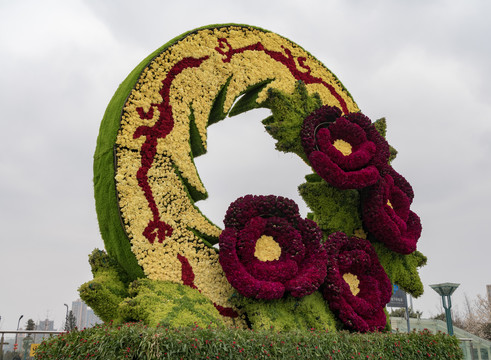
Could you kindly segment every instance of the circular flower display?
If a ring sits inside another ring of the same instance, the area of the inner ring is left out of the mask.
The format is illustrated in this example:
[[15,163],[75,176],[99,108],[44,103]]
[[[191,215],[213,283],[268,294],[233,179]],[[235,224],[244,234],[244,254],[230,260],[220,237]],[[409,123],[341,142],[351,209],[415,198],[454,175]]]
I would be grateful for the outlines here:
[[363,219],[366,229],[393,251],[404,254],[408,254],[414,252],[422,230],[420,219],[415,213],[410,210],[410,206],[414,195],[412,188],[408,182],[399,174],[390,167],[387,173],[380,182],[365,191],[362,206]]
[[326,275],[326,265],[327,255],[321,243],[322,234],[314,221],[300,218],[297,205],[291,200],[281,197],[271,196],[256,196],[248,195],[238,199],[230,205],[224,220],[225,229],[220,236],[220,247],[219,260],[229,282],[241,294],[247,297],[265,299],[275,299],[280,298],[287,292],[296,297],[302,297],[311,294],[322,284]]
[[[246,297],[269,299],[280,298],[286,293],[299,297],[311,294],[325,281],[328,261],[321,235],[343,230],[350,233],[361,228],[362,199],[372,200],[365,188],[375,191],[377,185],[386,186],[385,174],[390,174],[394,185],[411,200],[412,192],[409,185],[390,171],[388,165],[389,151],[387,142],[378,132],[385,134],[385,120],[374,124],[363,115],[349,93],[329,70],[301,47],[274,33],[246,25],[228,24],[206,26],[178,36],[152,53],[135,68],[117,90],[102,120],[94,162],[94,183],[97,211],[102,234],[108,253],[125,271],[130,280],[147,277],[150,281],[170,281],[196,289],[212,301],[219,313],[225,316],[228,324],[245,324],[244,311],[254,327],[252,312],[258,313],[264,302],[247,301],[249,307],[234,308],[230,300],[235,288]],[[262,121],[267,131],[275,140],[277,150],[295,153],[308,162],[325,181],[315,175],[306,177],[307,183],[300,186],[301,194],[312,211],[310,218],[315,221],[301,219],[296,204],[290,200],[273,196],[246,196],[233,203],[225,218],[225,232],[214,224],[196,207],[196,202],[208,196],[193,159],[206,153],[209,125],[258,107],[271,109],[271,116]],[[386,214],[404,235],[411,238],[411,212],[398,202],[395,189],[387,205],[394,206],[396,216],[390,213]],[[364,298],[365,278],[354,269],[340,275],[354,298]],[[409,282],[417,267],[404,267],[403,276],[387,267],[389,276]],[[310,298],[303,304],[327,311],[321,298]],[[382,206],[365,208],[368,213],[385,210]],[[104,299],[99,296],[97,308],[104,310]],[[385,265],[391,252],[380,256]],[[393,263],[406,263],[404,257],[398,257]],[[363,319],[370,319],[376,315],[363,313]],[[355,260],[364,263],[364,254]],[[286,306],[282,300],[273,306]],[[213,246],[220,241],[220,251]],[[316,315],[313,322],[322,323]],[[358,189],[345,192],[338,189]],[[380,219],[378,212],[372,219]],[[149,306],[144,311],[156,310]],[[288,316],[284,312],[281,321]]]
[[389,147],[387,142],[378,132],[371,122],[369,118],[360,113],[349,113],[341,117],[341,110],[335,107],[323,106],[306,117],[302,127],[301,136],[302,144],[309,161],[316,173],[333,186],[342,189],[352,189],[363,188],[376,183],[387,164],[389,157]]
[[383,330],[386,324],[386,317],[383,309],[390,300],[392,290],[390,281],[379,261],[374,249],[369,241],[355,237],[349,237],[340,231],[330,235],[325,244],[328,256],[327,274],[323,291],[324,298],[328,301],[330,308],[339,315],[339,319],[350,329],[362,332]]

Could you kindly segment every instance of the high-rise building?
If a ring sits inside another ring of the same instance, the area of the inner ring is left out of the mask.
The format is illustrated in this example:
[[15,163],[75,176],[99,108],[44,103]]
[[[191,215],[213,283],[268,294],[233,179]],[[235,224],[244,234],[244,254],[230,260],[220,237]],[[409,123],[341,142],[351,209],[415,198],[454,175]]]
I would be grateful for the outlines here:
[[77,300],[72,302],[72,312],[75,317],[76,321],[76,325],[78,329],[83,329],[84,326],[81,325],[85,323],[85,321],[87,314],[87,305],[79,299]]
[[92,309],[88,308],[87,312],[87,316],[86,327],[92,327],[98,323],[101,323],[101,320],[97,317]]
[[36,330],[43,330],[54,331],[54,322],[53,320],[45,319],[46,320],[38,321],[38,323],[36,326]]
[[94,313],[92,309],[88,308],[86,304],[82,300],[78,299],[78,300],[72,302],[72,312],[76,319],[76,325],[78,329],[88,328],[93,326],[101,321]]
[[[45,320],[40,320],[36,325],[35,330],[39,330],[40,331],[44,330],[49,331],[54,331],[54,321],[46,318]],[[35,334],[34,337],[34,342],[37,343],[41,342],[41,340],[49,336],[45,334]]]
[[487,285],[486,287],[487,289],[487,293],[488,301],[491,305],[491,285]]

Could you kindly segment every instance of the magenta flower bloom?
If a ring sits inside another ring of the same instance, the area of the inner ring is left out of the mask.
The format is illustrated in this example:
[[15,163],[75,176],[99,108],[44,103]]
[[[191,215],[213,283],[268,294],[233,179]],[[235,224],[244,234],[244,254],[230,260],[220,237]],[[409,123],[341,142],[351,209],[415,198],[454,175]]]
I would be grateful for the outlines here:
[[301,133],[302,144],[311,165],[318,175],[335,187],[342,189],[356,189],[375,184],[380,178],[380,174],[387,166],[389,155],[389,147],[387,142],[378,132],[368,117],[360,113],[350,113],[341,117],[341,110],[335,107],[323,106],[309,115],[304,121]]
[[256,196],[248,195],[238,199],[231,204],[225,216],[225,229],[220,236],[220,245],[219,260],[229,282],[242,296],[261,299],[279,299],[287,292],[296,297],[302,297],[310,294],[317,290],[324,280],[326,273],[326,266],[327,255],[321,243],[322,233],[314,221],[300,218],[297,205],[291,200],[281,197],[271,196]]
[[392,289],[391,283],[379,261],[373,247],[369,241],[355,237],[348,238],[346,234],[339,231],[330,235],[325,245],[328,255],[328,263],[326,279],[322,289],[324,297],[328,302],[330,308],[349,329],[361,332],[380,331],[384,329],[386,324],[386,317],[383,309],[390,300]]
[[410,208],[414,194],[412,188],[405,178],[390,167],[387,173],[379,183],[365,190],[363,196],[362,209],[363,221],[366,229],[375,236],[377,240],[383,242],[390,250],[404,254],[409,254],[416,250],[417,242],[421,234],[422,229],[420,219]]

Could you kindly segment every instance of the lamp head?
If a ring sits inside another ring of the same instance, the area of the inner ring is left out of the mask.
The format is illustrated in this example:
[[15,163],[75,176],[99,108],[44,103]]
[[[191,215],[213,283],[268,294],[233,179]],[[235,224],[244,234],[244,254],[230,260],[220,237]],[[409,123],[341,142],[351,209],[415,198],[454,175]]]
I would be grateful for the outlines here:
[[434,290],[441,296],[449,296],[453,294],[460,284],[454,283],[443,283],[439,284],[429,285]]

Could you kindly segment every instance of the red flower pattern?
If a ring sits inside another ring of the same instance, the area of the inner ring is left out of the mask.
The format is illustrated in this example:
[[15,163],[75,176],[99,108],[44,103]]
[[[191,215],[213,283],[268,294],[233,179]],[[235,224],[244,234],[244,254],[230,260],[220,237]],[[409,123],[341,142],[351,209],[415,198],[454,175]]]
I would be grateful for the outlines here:
[[[230,284],[241,294],[246,297],[266,299],[279,299],[287,292],[296,297],[303,297],[317,290],[325,278],[326,272],[326,253],[321,244],[322,233],[313,221],[300,218],[297,205],[291,200],[282,197],[270,196],[256,196],[248,195],[238,199],[229,206],[224,222],[226,227],[220,237],[220,247],[219,260]],[[258,240],[263,236],[271,237],[281,250],[279,257],[273,260],[261,260],[256,256],[255,251]]]
[[377,240],[383,242],[390,250],[404,254],[410,254],[416,250],[417,243],[422,231],[421,223],[419,217],[409,209],[414,195],[411,185],[404,178],[394,170],[390,168],[385,176],[375,185],[366,189],[363,193],[362,212],[364,225],[368,231],[374,235]]
[[[342,189],[359,189],[376,183],[387,166],[389,155],[389,147],[387,142],[378,132],[368,117],[360,113],[349,113],[343,116],[338,108],[329,106],[323,106],[309,115],[304,121],[301,133],[302,144],[309,161],[316,173],[333,186]],[[348,153],[343,153],[337,148],[336,142],[341,142],[347,145],[350,149]]]
[[[330,235],[325,244],[328,257],[327,277],[322,288],[324,298],[328,301],[330,309],[338,314],[339,318],[349,329],[362,332],[384,330],[386,323],[386,317],[383,309],[390,300],[392,289],[391,283],[379,261],[373,247],[369,241],[355,237],[349,237],[340,231]],[[345,279],[346,274],[358,280],[357,293],[354,293]]]

